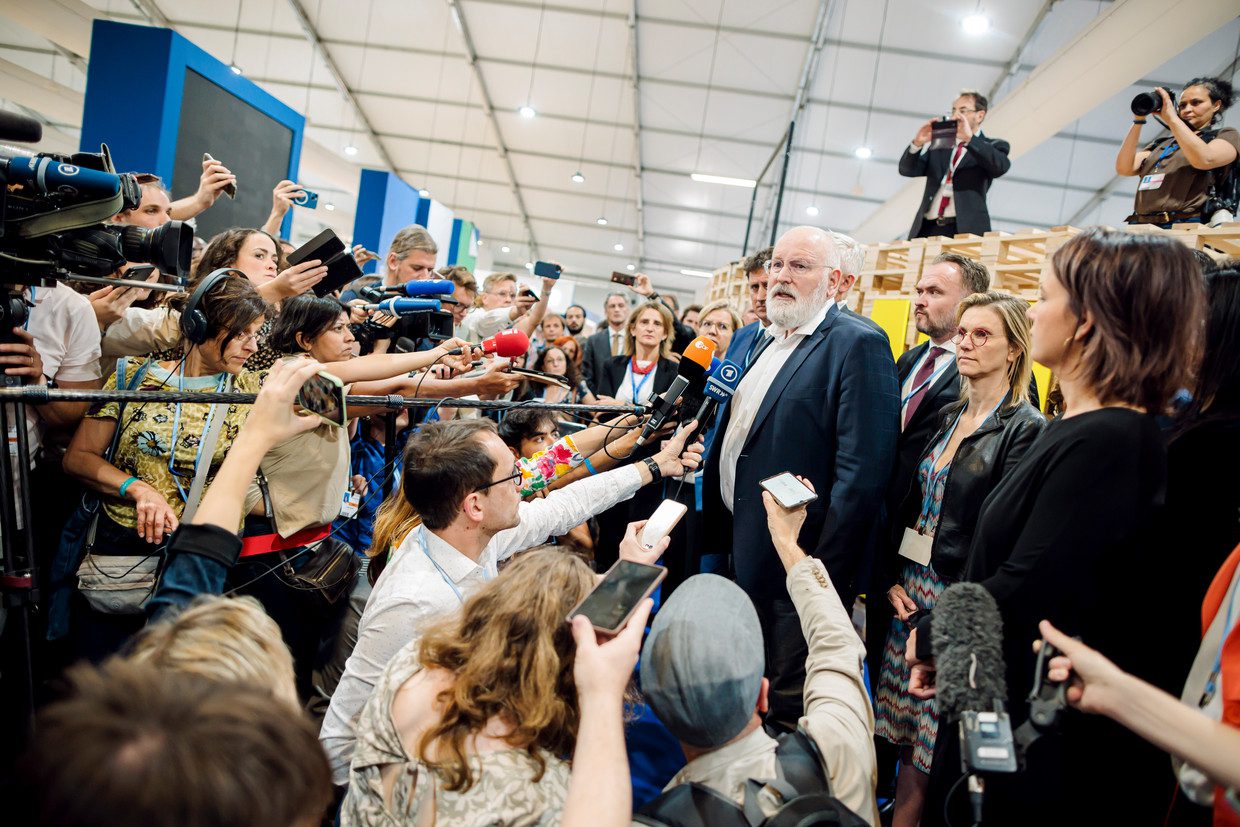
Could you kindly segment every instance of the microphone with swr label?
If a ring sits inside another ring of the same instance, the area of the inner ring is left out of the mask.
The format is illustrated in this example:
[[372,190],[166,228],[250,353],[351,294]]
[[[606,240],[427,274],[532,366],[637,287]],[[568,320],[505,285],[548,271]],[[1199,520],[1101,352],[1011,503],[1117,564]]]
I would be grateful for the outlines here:
[[733,395],[740,381],[742,372],[739,366],[732,362],[723,360],[708,375],[704,391],[704,399],[694,418],[698,423],[694,432],[690,434],[686,441],[687,445],[692,443],[702,431],[706,429],[720,406],[726,403]]

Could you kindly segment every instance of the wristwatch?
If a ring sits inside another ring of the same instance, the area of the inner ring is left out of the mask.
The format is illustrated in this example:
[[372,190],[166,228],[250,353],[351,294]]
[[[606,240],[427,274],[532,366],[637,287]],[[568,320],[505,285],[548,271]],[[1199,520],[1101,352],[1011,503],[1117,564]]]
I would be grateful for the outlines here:
[[652,475],[652,481],[656,481],[662,478],[662,473],[658,463],[653,457],[647,457],[642,460],[646,464]]

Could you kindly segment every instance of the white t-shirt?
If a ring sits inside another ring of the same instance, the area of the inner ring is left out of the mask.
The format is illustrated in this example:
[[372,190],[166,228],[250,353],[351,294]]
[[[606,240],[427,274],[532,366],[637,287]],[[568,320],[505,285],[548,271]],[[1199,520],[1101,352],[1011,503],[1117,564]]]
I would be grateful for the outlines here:
[[[44,375],[59,382],[76,382],[100,379],[101,336],[94,312],[88,298],[63,285],[54,285],[49,287],[37,286],[28,287],[24,294],[33,304],[25,328],[35,339],[35,347],[42,360]],[[43,424],[34,406],[27,406],[26,415],[31,460],[35,456],[42,442]],[[16,433],[10,429],[10,452],[16,453]]]

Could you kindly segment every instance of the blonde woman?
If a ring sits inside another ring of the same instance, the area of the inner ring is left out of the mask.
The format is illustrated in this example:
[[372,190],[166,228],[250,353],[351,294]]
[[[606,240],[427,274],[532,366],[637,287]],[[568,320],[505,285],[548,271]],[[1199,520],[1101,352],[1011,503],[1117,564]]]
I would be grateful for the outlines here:
[[674,330],[674,322],[671,312],[661,302],[653,301],[640,305],[632,311],[626,324],[624,353],[607,361],[598,380],[598,394],[600,404],[630,403],[645,404],[654,396],[666,390],[676,376],[677,366],[671,359]]
[[946,585],[962,577],[978,513],[987,494],[1026,453],[1046,422],[1028,398],[1032,365],[1027,302],[996,290],[967,296],[957,307],[957,364],[962,380],[962,399],[942,409],[938,432],[931,438],[917,467],[916,481],[903,499],[885,560],[882,583],[894,614],[883,655],[876,696],[876,734],[902,748],[893,827],[916,825],[920,820],[938,726],[935,702],[918,700],[908,693],[909,669],[903,660],[911,618],[932,608]]
[[734,334],[741,327],[741,321],[739,316],[727,300],[720,299],[710,303],[699,310],[697,330],[699,335],[707,337],[717,344],[716,353],[721,359],[727,352]]

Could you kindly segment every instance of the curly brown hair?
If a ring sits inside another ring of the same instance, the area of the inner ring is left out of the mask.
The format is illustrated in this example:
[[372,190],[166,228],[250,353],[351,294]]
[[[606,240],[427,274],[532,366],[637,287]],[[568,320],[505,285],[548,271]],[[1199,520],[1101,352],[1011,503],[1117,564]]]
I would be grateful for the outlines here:
[[444,669],[452,675],[452,686],[440,694],[441,719],[422,736],[417,750],[422,761],[442,774],[447,790],[468,790],[475,781],[468,762],[465,744],[495,717],[513,725],[507,742],[528,752],[539,765],[537,782],[546,768],[539,751],[561,756],[571,754],[575,745],[580,718],[573,674],[575,645],[566,616],[595,585],[595,575],[581,559],[554,547],[528,552],[466,600],[460,612],[424,630],[418,657],[422,667]]
[[272,240],[277,257],[277,270],[283,271],[288,266],[280,241],[261,229],[243,228],[238,227],[225,230],[211,238],[200,259],[194,274],[194,279],[199,279],[217,269],[235,266],[239,253],[247,238],[254,234],[262,234]]

